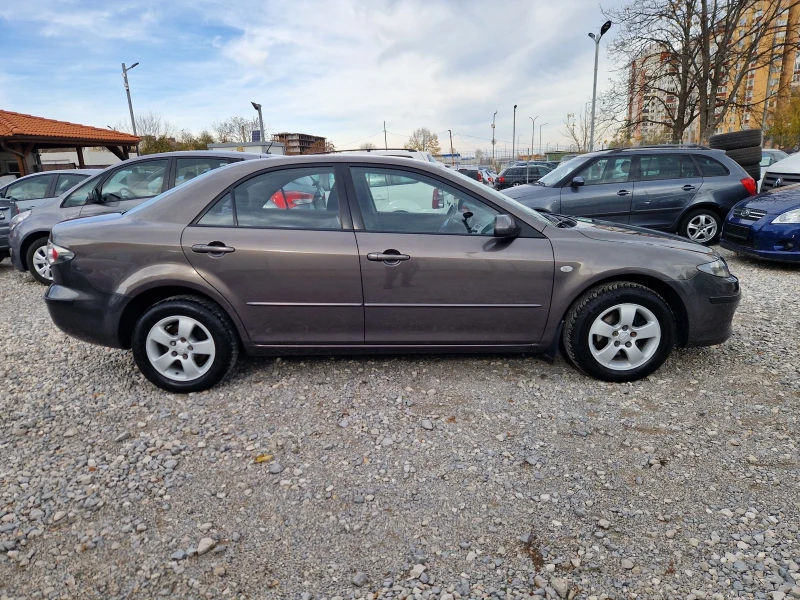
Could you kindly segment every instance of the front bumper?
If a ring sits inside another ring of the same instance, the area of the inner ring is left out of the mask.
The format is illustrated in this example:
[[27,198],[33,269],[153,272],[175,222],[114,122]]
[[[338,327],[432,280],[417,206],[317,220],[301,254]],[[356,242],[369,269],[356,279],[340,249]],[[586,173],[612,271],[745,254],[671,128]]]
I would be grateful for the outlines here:
[[8,255],[10,247],[9,234],[9,225],[0,226],[0,256]]
[[785,262],[800,262],[800,224],[774,224],[770,222],[778,215],[767,215],[756,221],[749,220],[736,217],[730,214],[724,225],[720,241],[722,247],[735,252],[764,259]]
[[696,276],[677,284],[682,287],[681,294],[684,298],[687,315],[687,330],[681,334],[683,346],[690,347],[716,345],[725,341],[732,335],[732,320],[740,301],[741,292],[738,278],[732,275],[726,278],[718,277],[699,271]]
[[26,270],[23,264],[21,255],[19,251],[21,238],[19,230],[20,226],[18,225],[14,230],[9,232],[9,246],[12,266],[18,271],[25,272]]

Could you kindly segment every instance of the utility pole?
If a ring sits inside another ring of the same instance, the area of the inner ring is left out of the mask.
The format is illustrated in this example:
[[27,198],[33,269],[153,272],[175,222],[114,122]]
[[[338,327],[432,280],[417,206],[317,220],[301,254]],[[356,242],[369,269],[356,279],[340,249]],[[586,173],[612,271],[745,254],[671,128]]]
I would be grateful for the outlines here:
[[495,154],[496,139],[495,138],[495,120],[497,112],[496,110],[493,115],[492,130],[492,167],[496,169]]
[[388,150],[387,134],[385,124],[385,120],[384,122],[384,131],[385,145],[385,149]]
[[602,25],[599,36],[593,33],[587,34],[594,40],[595,46],[594,71],[593,93],[592,100],[592,108],[589,145],[588,150],[589,152],[593,151],[594,147],[595,124],[596,106],[597,77],[598,69],[598,63],[599,47],[600,41],[604,34],[610,29],[612,22],[609,20]]
[[513,107],[513,114],[512,137],[512,161],[516,161],[514,147],[516,137],[515,130],[515,116],[517,107],[516,103]]
[[529,117],[532,121],[532,128],[531,147],[530,145],[531,152],[529,152],[529,159],[532,158],[532,151],[534,147],[535,131],[535,122],[537,118],[538,120],[538,116],[537,116],[533,118]]
[[137,62],[130,66],[126,68],[125,63],[122,63],[122,74],[124,82],[124,86],[126,91],[132,127],[133,131],[133,135],[136,136],[137,132],[132,103],[128,80],[127,75],[127,71],[131,70],[137,66],[140,62]]
[[454,160],[454,153],[452,141],[452,134],[451,130],[448,129],[449,134],[450,138],[450,145],[451,165],[455,166],[454,165],[455,163]]

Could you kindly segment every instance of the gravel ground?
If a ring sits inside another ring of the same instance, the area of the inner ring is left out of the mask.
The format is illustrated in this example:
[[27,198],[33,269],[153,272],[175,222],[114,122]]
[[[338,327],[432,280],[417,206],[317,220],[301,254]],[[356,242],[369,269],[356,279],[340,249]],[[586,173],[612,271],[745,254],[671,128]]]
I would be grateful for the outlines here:
[[0,263],[0,376],[0,598],[396,598],[452,600],[456,598],[800,598],[800,269],[729,257],[745,288],[732,339],[720,347],[677,351],[660,371],[643,382],[616,386],[585,378],[560,359],[553,365],[532,357],[385,357],[242,360],[233,377],[210,392],[187,396],[164,394],[139,376],[130,354],[76,342],[52,327],[41,299],[44,288]]

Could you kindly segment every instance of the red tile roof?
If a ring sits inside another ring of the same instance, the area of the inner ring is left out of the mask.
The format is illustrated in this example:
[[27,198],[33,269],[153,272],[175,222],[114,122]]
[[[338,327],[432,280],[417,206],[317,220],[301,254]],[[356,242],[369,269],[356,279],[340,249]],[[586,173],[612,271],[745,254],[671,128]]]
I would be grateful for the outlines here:
[[98,145],[109,144],[116,144],[133,145],[139,141],[138,137],[113,130],[82,125],[13,112],[0,110],[0,141],[12,141],[16,138],[23,138],[28,141],[51,139],[61,139],[95,141]]

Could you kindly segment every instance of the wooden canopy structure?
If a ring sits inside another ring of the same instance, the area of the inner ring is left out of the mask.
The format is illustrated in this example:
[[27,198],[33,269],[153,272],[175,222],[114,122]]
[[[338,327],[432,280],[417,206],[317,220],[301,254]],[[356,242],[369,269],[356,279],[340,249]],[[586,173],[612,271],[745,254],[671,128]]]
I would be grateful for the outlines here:
[[2,110],[0,110],[0,149],[15,156],[19,165],[21,176],[31,172],[28,159],[32,153],[44,148],[76,148],[80,169],[85,167],[82,149],[86,147],[105,147],[121,160],[128,160],[130,151],[135,148],[141,138],[135,136],[109,129],[104,129]]

